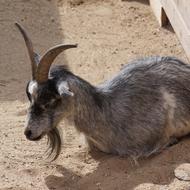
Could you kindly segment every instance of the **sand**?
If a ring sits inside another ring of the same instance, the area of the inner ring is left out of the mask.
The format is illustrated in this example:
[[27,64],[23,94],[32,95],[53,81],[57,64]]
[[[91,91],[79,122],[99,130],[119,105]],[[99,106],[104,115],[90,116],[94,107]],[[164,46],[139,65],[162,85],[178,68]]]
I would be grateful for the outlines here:
[[21,35],[14,26],[14,22],[17,21],[23,24],[32,38],[36,52],[43,53],[50,47],[59,43],[78,43],[80,47],[68,51],[58,57],[55,64],[68,64],[73,72],[95,85],[111,77],[125,64],[133,59],[153,55],[171,55],[187,61],[184,51],[171,27],[160,28],[147,2],[142,0],[137,1],[133,0],[118,1],[110,0],[103,1],[97,0],[57,0],[0,0],[0,152],[0,190],[6,190],[10,189],[19,190],[120,190],[190,190],[190,182],[176,179],[173,171],[182,164],[190,162],[189,139],[185,139],[161,153],[148,159],[139,161],[139,165],[135,165],[130,159],[96,152],[89,154],[81,135],[77,134],[73,126],[62,122],[60,126],[63,131],[64,142],[61,155],[56,161],[51,163],[45,159],[44,153],[47,147],[45,138],[38,142],[31,142],[26,139],[23,133],[27,109],[29,103],[25,94],[25,86],[31,75],[29,58]]

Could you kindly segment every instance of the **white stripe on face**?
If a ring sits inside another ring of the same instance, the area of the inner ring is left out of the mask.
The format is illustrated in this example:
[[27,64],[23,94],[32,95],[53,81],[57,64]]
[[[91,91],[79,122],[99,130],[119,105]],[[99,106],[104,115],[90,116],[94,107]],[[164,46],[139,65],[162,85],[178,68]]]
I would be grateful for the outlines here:
[[36,81],[32,81],[29,83],[28,90],[28,91],[32,97],[36,97],[37,93],[38,85]]

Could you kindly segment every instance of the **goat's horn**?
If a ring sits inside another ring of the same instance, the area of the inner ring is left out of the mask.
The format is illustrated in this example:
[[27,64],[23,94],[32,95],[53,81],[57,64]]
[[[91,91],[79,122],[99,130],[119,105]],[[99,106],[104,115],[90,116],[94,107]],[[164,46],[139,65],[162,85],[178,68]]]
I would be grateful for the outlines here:
[[31,41],[23,27],[19,24],[17,23],[15,23],[16,27],[18,28],[22,35],[25,41],[25,43],[27,47],[29,55],[31,61],[32,71],[32,78],[35,79],[35,75],[38,62],[37,64],[36,59],[36,54],[33,50],[33,46]]
[[71,45],[64,45],[63,44],[55,46],[50,49],[44,54],[40,60],[39,64],[38,65],[36,76],[36,80],[38,83],[42,83],[48,80],[49,69],[50,69],[52,63],[57,56],[63,51],[67,49],[74,48],[78,47],[77,46],[77,44]]

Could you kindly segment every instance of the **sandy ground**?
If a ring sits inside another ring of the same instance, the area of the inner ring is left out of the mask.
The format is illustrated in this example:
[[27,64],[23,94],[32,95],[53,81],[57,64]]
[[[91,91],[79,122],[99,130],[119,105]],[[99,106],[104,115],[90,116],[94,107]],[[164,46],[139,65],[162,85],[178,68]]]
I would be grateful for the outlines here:
[[25,93],[25,86],[31,75],[29,59],[27,53],[23,40],[13,24],[16,21],[22,23],[27,29],[33,41],[36,50],[42,53],[48,48],[58,43],[64,42],[79,43],[78,49],[68,51],[57,59],[57,63],[68,63],[72,71],[95,85],[110,77],[119,70],[122,65],[135,58],[151,55],[173,55],[187,61],[184,52],[175,35],[170,27],[163,29],[160,28],[147,2],[142,0],[137,1],[133,0],[118,1],[110,0],[105,1],[87,0],[74,0],[70,1],[62,0],[57,1],[53,0],[0,0],[0,152],[0,190],[6,190],[10,189],[19,190],[108,190],[186,190],[190,189],[190,182],[181,181],[174,177],[174,169],[184,163],[190,162],[190,152],[189,150],[190,140],[187,138],[176,145],[169,148],[160,154],[149,159],[140,161],[138,166],[128,159],[99,153],[88,154],[86,146],[83,142],[82,137],[77,134],[72,126],[61,124],[64,136],[64,143],[61,156],[53,164],[44,159],[44,152],[46,149],[46,138],[37,143],[27,141],[23,134],[25,120],[28,103]]

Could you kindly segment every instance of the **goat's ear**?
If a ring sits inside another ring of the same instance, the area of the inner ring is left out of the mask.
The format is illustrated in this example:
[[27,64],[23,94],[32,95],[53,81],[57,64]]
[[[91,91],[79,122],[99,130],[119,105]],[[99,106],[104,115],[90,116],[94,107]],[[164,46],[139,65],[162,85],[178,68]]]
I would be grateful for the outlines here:
[[61,96],[74,96],[74,93],[71,91],[70,91],[68,83],[65,81],[63,81],[59,83],[57,87],[58,91],[58,92],[60,95]]

